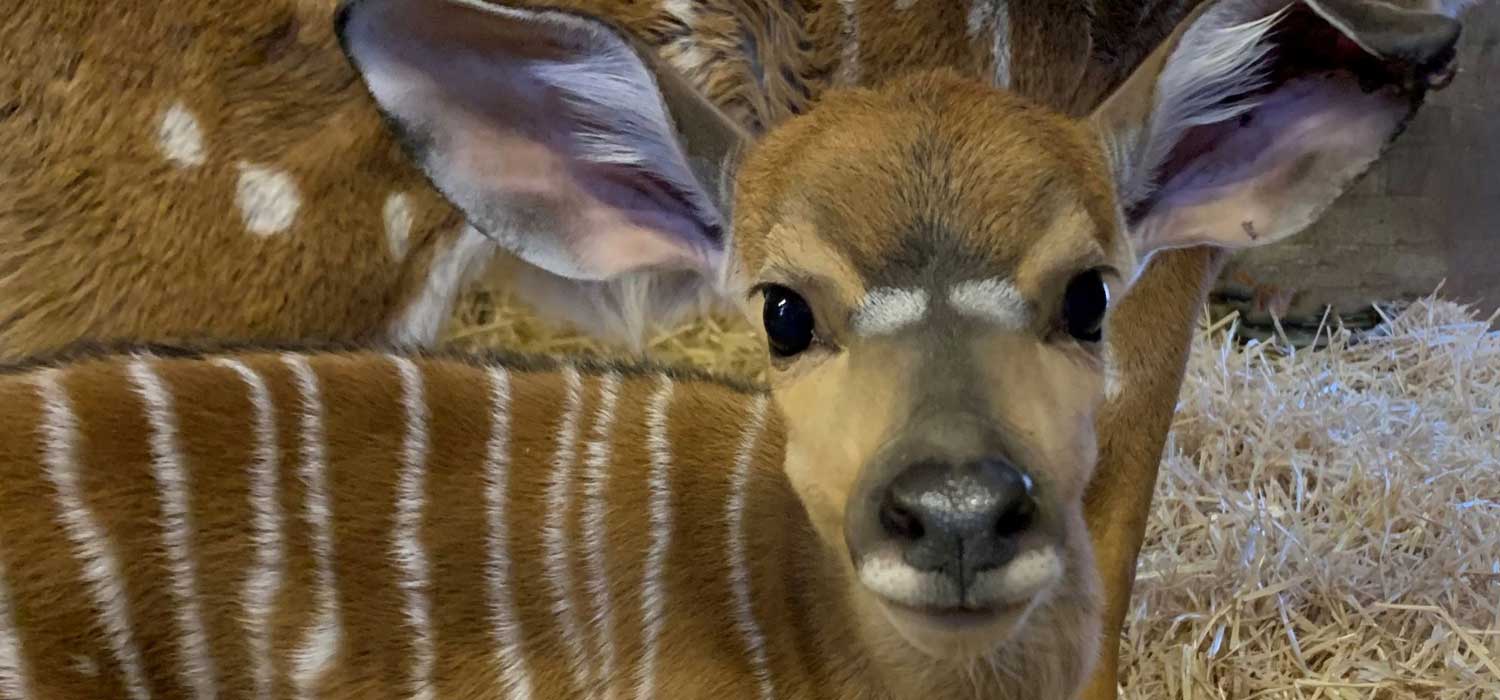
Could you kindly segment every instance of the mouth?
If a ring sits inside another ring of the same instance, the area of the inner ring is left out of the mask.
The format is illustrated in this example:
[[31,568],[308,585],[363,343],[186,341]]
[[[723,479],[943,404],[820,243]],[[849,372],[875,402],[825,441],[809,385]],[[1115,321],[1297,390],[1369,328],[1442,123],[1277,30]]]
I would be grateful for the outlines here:
[[957,606],[914,606],[881,597],[880,602],[894,616],[909,624],[920,625],[942,631],[963,632],[1017,619],[1022,616],[1031,605],[1031,601],[1001,603],[979,607]]

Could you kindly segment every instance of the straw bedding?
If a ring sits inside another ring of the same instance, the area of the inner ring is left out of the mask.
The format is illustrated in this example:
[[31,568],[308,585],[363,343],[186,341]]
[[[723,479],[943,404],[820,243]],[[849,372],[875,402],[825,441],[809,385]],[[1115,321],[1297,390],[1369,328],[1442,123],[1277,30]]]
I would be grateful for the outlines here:
[[[1123,698],[1500,699],[1500,337],[1463,307],[1433,298],[1388,313],[1387,322],[1370,333],[1325,329],[1315,350],[1241,339],[1232,316],[1205,326],[1197,340],[1159,482],[1124,644]],[[521,348],[533,351],[615,353],[567,331],[542,324],[499,292],[481,289],[465,301],[447,337],[456,346]],[[654,356],[750,377],[762,373],[764,351],[741,321],[709,320],[662,334],[647,349]]]

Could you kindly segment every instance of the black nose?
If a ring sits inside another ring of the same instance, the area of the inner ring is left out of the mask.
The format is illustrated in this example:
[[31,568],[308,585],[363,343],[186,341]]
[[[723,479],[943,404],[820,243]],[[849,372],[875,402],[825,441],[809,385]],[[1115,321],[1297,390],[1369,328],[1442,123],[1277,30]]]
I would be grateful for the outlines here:
[[966,583],[974,573],[1003,565],[1015,556],[1018,536],[1032,526],[1036,511],[1031,478],[1003,459],[980,459],[956,468],[937,462],[921,462],[902,471],[888,486],[878,513],[884,534],[901,545],[906,563],[922,571],[941,571]]

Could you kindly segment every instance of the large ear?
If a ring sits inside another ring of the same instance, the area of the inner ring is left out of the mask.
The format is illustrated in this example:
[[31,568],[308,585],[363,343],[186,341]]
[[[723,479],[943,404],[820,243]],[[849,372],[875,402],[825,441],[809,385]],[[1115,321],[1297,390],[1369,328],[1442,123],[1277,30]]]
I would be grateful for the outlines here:
[[607,280],[643,270],[691,270],[714,277],[723,266],[731,174],[746,135],[673,72],[663,71],[629,39],[604,22],[564,12],[520,8],[478,0],[345,0],[337,15],[338,34],[345,50],[410,155],[471,223],[525,260],[555,274],[579,280]]
[[1091,117],[1105,143],[1139,261],[1155,250],[1204,244],[1235,248],[1267,244],[1295,234],[1314,222],[1379,156],[1415,112],[1429,88],[1440,87],[1452,76],[1454,49],[1461,27],[1454,17],[1465,2],[1445,0],[1361,0],[1209,0],[1182,22],[1173,34]]

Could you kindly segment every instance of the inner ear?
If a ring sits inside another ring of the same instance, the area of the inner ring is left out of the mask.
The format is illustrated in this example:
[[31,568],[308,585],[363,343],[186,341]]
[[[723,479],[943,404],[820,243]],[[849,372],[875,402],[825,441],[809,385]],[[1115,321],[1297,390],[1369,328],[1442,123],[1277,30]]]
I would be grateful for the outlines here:
[[[1302,0],[1268,17],[1264,38],[1239,49],[1259,54],[1240,78],[1224,82],[1230,89],[1203,91],[1211,100],[1189,103],[1193,112],[1156,166],[1152,186],[1126,208],[1126,220],[1148,248],[1200,242],[1205,237],[1222,244],[1253,245],[1290,234],[1308,223],[1375,159],[1420,104],[1427,87],[1444,78],[1453,56],[1458,24],[1443,16],[1412,13],[1376,3],[1341,0]],[[1194,232],[1227,225],[1243,230],[1205,235]],[[1205,55],[1198,60],[1235,60],[1228,56]],[[1203,70],[1189,63],[1186,75]]]

